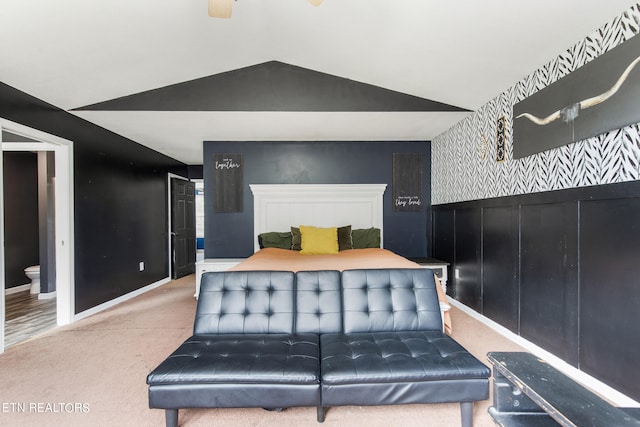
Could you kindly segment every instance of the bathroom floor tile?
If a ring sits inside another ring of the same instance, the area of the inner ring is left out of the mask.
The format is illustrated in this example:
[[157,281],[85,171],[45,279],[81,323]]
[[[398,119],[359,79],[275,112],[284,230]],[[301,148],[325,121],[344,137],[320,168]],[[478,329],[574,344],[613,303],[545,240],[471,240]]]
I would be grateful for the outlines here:
[[26,340],[38,334],[56,326],[56,298],[39,300],[37,294],[32,295],[27,291],[5,295],[5,348]]

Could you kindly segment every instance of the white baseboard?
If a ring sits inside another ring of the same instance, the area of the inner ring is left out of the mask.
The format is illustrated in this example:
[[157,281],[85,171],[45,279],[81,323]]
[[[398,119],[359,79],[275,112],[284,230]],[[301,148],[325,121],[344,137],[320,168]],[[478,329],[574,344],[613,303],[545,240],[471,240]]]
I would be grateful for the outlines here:
[[168,277],[158,281],[109,301],[79,313],[73,317],[73,322],[80,320],[115,306],[158,287],[170,282],[172,280]]
[[584,372],[573,366],[556,356],[513,332],[456,300],[448,296],[450,304],[464,312],[530,352],[544,360],[557,369],[575,381],[590,389],[600,395],[605,397],[613,404],[620,407],[640,407],[640,403]]
[[38,299],[41,300],[52,299],[56,298],[56,291],[52,291],[54,292],[50,292],[42,293],[42,292],[38,294]]
[[16,293],[25,291],[30,290],[31,286],[30,282],[27,284],[21,285],[5,289],[5,295],[8,295]]

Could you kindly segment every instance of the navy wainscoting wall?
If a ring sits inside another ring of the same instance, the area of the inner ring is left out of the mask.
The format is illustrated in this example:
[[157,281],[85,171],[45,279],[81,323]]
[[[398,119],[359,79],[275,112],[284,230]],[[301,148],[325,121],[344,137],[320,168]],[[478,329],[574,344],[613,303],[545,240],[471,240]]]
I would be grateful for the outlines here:
[[[184,164],[83,120],[56,107],[0,82],[0,117],[73,141],[75,245],[75,311],[78,313],[168,277],[168,254],[167,173],[172,172],[186,177],[188,171]],[[145,271],[139,272],[139,261],[145,261]]]
[[[205,258],[245,257],[253,254],[253,200],[249,184],[360,184],[367,183],[388,184],[384,195],[384,247],[404,256],[423,257],[429,253],[430,232],[430,162],[430,142],[219,142],[205,141],[204,147],[205,217]],[[393,212],[392,201],[392,171],[393,153],[423,153],[423,208],[418,212]],[[213,159],[215,154],[243,154],[243,211],[236,213],[215,213],[214,208],[214,178]]]
[[640,372],[637,368],[637,350],[640,346],[638,327],[640,323],[640,261],[640,181],[630,182],[433,206],[433,256],[450,262],[452,271],[448,292],[459,301],[575,366],[637,400],[640,399]]

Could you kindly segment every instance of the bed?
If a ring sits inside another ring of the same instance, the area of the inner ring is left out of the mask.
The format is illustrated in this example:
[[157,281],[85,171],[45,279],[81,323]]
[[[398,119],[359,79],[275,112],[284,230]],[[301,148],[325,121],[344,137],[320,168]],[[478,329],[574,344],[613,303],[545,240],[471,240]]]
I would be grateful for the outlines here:
[[[418,264],[388,250],[383,248],[383,195],[387,184],[284,184],[280,185],[250,185],[254,198],[254,215],[255,253],[229,269],[237,271],[264,270],[308,271],[319,270],[342,270],[369,268],[373,269],[386,268],[422,268]],[[283,236],[304,224],[310,224],[317,228],[338,228],[338,233],[346,233],[356,244],[356,232],[360,236],[365,236],[365,240],[359,239],[355,249],[342,249],[335,253],[305,254],[304,251],[290,249],[287,244],[282,244],[278,247],[263,247],[260,236],[279,233]],[[452,328],[447,297],[440,285],[437,289],[442,309],[444,330],[451,334]]]

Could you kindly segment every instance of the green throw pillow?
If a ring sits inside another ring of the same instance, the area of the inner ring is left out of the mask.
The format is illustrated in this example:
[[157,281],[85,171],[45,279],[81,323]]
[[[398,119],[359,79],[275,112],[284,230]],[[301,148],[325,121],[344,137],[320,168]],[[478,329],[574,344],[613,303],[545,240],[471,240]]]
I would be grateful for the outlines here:
[[353,243],[353,249],[374,248],[380,248],[381,239],[380,238],[380,229],[372,227],[367,229],[355,229],[351,232]]
[[262,233],[258,236],[260,248],[268,248],[270,247],[286,249],[291,249],[292,243],[292,236],[290,232],[265,232],[267,233]]

